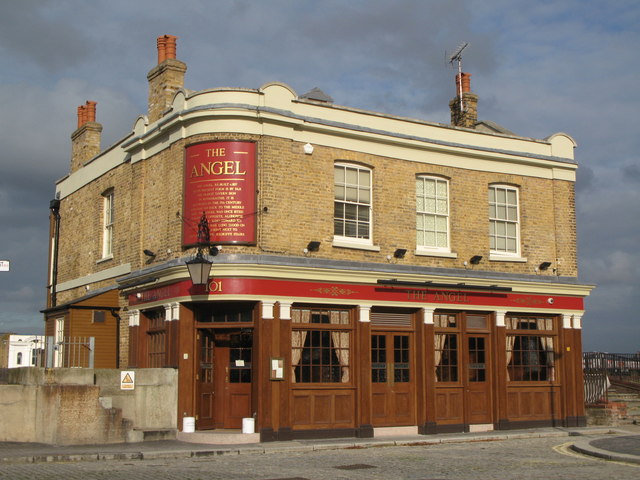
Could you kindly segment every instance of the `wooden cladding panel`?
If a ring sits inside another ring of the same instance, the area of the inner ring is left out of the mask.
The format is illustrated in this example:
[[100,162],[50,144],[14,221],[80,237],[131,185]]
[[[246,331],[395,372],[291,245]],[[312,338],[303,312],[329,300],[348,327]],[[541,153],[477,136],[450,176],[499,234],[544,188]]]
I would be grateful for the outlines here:
[[296,395],[294,393],[293,404],[293,416],[292,423],[297,426],[304,425],[311,425],[313,416],[312,407],[313,400],[311,395],[300,394]]
[[508,420],[513,421],[546,420],[555,417],[560,418],[560,396],[559,387],[556,387],[553,392],[548,386],[543,387],[525,387],[521,389],[511,387],[508,392],[507,396],[508,414]]
[[436,388],[436,422],[439,424],[463,424],[463,389],[461,388]]
[[292,397],[292,424],[294,429],[351,428],[355,427],[355,390],[294,390]]

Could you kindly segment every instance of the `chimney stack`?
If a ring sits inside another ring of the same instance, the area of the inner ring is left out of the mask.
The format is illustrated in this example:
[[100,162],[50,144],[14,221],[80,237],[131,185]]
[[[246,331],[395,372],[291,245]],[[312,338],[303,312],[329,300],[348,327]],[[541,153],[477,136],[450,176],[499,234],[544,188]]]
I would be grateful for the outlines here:
[[77,171],[89,160],[100,153],[100,149],[102,125],[96,122],[96,108],[97,102],[93,101],[87,101],[85,105],[81,105],[77,109],[78,124],[76,129],[71,136],[72,144],[72,153],[70,173]]
[[471,73],[463,73],[456,75],[456,97],[449,102],[451,113],[451,124],[458,127],[475,128],[477,121],[477,108],[478,96],[471,92],[470,81]]
[[160,119],[171,104],[173,97],[178,90],[184,87],[184,77],[187,67],[184,63],[176,59],[176,42],[178,37],[171,35],[165,35],[157,38],[158,65],[151,70],[147,76],[149,83],[149,92],[148,115],[149,122],[152,123]]

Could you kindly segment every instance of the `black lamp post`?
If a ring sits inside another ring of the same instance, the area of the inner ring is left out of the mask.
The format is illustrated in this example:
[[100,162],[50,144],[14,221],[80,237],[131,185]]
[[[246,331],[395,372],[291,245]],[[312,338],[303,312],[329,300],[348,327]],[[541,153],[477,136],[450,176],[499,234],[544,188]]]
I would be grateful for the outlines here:
[[195,258],[186,262],[190,277],[193,285],[207,285],[211,268],[212,262],[207,259],[203,256],[203,248],[209,246],[210,242],[210,237],[208,223],[205,212],[203,214],[198,225],[197,244],[197,252]]

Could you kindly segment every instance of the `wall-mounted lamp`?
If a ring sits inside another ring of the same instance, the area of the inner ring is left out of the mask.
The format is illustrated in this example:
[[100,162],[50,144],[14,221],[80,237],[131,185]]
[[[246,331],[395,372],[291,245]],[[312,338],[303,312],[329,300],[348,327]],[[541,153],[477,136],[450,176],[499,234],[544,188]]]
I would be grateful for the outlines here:
[[147,249],[144,249],[143,252],[146,256],[151,257],[156,257],[156,254],[153,252]]
[[306,250],[305,253],[319,251],[320,246],[321,242],[317,241],[310,241],[305,249]]
[[543,262],[538,266],[539,270],[543,271],[548,269],[551,265],[551,262]]
[[475,255],[471,257],[470,262],[472,265],[476,265],[479,264],[483,257],[484,256],[479,255]]
[[208,223],[205,212],[203,214],[198,225],[197,242],[197,251],[196,255],[193,259],[186,262],[190,278],[194,286],[195,285],[204,285],[208,283],[212,262],[205,258],[202,253],[204,248],[209,247],[211,251],[210,238]]
[[310,144],[310,143],[306,143],[303,148],[304,152],[306,155],[310,155],[313,153],[314,149],[313,145]]
[[405,257],[407,250],[405,249],[399,248],[394,251],[393,257],[397,259],[400,259]]

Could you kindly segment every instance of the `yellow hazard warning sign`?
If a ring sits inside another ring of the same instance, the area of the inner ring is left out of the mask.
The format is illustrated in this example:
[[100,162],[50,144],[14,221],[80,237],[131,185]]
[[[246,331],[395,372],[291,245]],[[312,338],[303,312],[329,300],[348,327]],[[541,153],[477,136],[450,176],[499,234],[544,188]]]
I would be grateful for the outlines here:
[[135,371],[121,371],[120,380],[120,386],[121,390],[135,390]]

